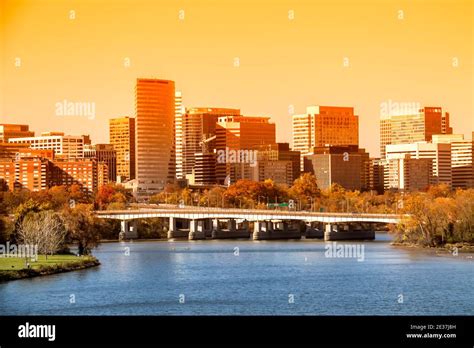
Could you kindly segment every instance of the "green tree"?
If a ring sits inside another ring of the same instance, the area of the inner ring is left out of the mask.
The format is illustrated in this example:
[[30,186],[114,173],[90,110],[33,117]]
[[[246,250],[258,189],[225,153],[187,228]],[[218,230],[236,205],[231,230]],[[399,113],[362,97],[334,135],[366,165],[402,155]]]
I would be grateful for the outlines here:
[[67,240],[78,244],[78,251],[80,255],[85,255],[90,254],[92,248],[98,245],[100,238],[100,228],[102,227],[102,223],[93,215],[92,205],[79,204],[72,208],[67,208],[62,213],[68,234]]

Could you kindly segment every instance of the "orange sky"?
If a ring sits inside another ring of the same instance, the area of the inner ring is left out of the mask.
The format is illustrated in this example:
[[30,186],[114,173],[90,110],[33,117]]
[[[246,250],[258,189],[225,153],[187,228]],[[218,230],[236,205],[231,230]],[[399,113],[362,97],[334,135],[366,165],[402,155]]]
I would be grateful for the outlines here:
[[[378,156],[380,104],[384,102],[418,102],[423,105],[441,106],[450,112],[454,132],[469,134],[474,128],[474,79],[473,66],[474,0],[377,0],[305,0],[173,0],[34,0],[0,0],[0,122],[28,123],[35,132],[58,130],[73,134],[90,133],[94,142],[108,142],[108,118],[134,114],[134,86],[136,77],[154,77],[174,80],[178,89],[182,91],[185,106],[239,107],[245,115],[269,115],[277,124],[277,140],[291,141],[291,117],[288,112],[292,104],[296,113],[303,113],[307,104],[353,106],[360,117],[360,145]],[[96,118],[56,115],[56,103],[64,101],[96,103]],[[241,67],[234,67],[234,58],[239,58]],[[130,59],[130,67],[123,66],[126,58]],[[15,66],[16,58],[21,58],[21,66]],[[349,67],[343,66],[345,56],[349,61]],[[294,11],[294,18],[289,20],[289,11]],[[71,10],[75,11],[75,19],[70,19]],[[453,67],[453,59],[457,59],[459,66]]]

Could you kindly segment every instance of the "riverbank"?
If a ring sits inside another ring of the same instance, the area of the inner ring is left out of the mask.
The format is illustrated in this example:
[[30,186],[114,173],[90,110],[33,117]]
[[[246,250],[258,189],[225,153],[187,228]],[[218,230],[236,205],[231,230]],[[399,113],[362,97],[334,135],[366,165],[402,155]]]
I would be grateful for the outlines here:
[[467,243],[459,243],[449,244],[449,243],[439,247],[425,246],[413,243],[401,242],[393,242],[389,245],[396,247],[408,249],[416,249],[422,251],[433,252],[440,256],[462,256],[468,258],[473,258],[474,254],[474,245]]
[[0,258],[0,282],[48,275],[67,272],[84,269],[100,265],[100,262],[95,257],[91,256],[60,255],[54,255],[50,256],[46,259],[45,255],[40,255],[37,262],[30,262],[30,268],[28,268],[23,258]]

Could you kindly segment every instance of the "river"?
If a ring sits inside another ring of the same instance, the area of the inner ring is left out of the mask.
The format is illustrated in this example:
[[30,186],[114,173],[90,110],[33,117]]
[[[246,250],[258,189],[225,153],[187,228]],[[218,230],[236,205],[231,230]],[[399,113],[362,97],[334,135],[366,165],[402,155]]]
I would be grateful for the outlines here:
[[474,259],[463,256],[439,256],[434,253],[390,246],[388,234],[377,234],[377,240],[369,242],[346,242],[364,252],[362,257],[328,257],[324,242],[315,240],[287,241],[201,241],[102,243],[94,252],[101,262],[101,266],[85,270],[8,282],[0,284],[0,314],[5,315],[474,315]]

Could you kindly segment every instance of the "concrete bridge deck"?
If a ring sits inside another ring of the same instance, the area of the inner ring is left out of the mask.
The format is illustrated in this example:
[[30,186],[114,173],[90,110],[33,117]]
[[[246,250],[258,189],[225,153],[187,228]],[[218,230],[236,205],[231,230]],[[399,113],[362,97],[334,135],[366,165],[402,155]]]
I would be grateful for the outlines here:
[[[404,216],[393,214],[344,213],[328,213],[300,211],[207,208],[199,207],[160,207],[151,209],[145,208],[139,209],[99,211],[95,214],[100,218],[121,220],[122,232],[127,236],[132,237],[136,235],[136,230],[129,222],[137,219],[156,218],[169,219],[168,238],[181,238],[186,237],[190,240],[212,238],[249,238],[251,235],[254,240],[269,239],[298,239],[304,236],[308,238],[323,238],[329,240],[375,239],[374,224],[379,223],[391,224],[399,222]],[[189,225],[189,229],[177,229],[177,220],[185,220]],[[306,231],[302,233],[300,227],[303,221],[306,226]],[[227,222],[227,228],[222,228],[222,221]],[[253,224],[253,235],[251,231],[250,224]]]
[[326,223],[349,222],[398,223],[404,215],[396,214],[381,214],[359,213],[327,213],[303,211],[258,210],[256,209],[235,209],[207,208],[187,207],[185,208],[166,208],[148,209],[124,210],[96,211],[96,215],[100,218],[126,220],[149,218],[174,218],[191,220],[210,219],[243,219],[249,221],[284,220],[297,220],[311,222],[321,222]]

